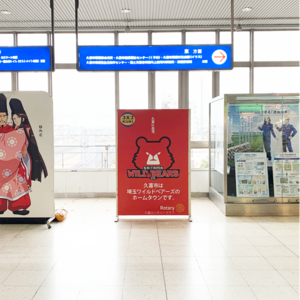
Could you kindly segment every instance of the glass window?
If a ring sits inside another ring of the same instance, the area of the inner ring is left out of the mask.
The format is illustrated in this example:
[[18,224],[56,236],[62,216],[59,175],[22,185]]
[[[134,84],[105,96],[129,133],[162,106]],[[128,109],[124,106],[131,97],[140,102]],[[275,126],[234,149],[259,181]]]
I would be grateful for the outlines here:
[[12,88],[11,83],[11,73],[9,72],[2,72],[4,73],[0,73],[0,91],[11,91]]
[[254,61],[300,61],[300,34],[298,30],[296,31],[258,31],[254,32]]
[[174,109],[178,108],[178,72],[176,71],[174,72],[156,72],[155,75],[156,84],[155,89],[156,87],[156,108],[159,109]]
[[115,80],[113,72],[98,73],[78,72],[75,70],[56,70],[53,74],[54,121],[55,129],[54,135],[55,147],[55,169],[65,169],[115,168],[115,103],[114,84]]
[[[234,61],[249,61],[250,57],[250,51],[249,53],[250,45],[250,33],[247,31],[244,31],[240,32],[234,32]],[[230,44],[231,42],[231,32],[221,32],[220,35],[220,44]]]
[[152,36],[152,44],[155,45],[180,44],[181,44],[181,32],[164,32],[160,33],[153,33]]
[[300,93],[300,88],[299,84],[300,82],[300,75],[298,67],[271,67],[267,68],[254,68],[254,92],[257,93]]
[[[156,109],[162,109],[164,108],[169,109],[178,108],[178,71],[166,72],[161,72],[157,71],[156,74]],[[152,44],[154,45],[181,44],[181,32],[164,32],[160,33],[152,33]]]
[[[120,72],[120,109],[148,109],[148,72]],[[148,33],[119,33],[119,45],[147,45],[148,41]]]
[[189,107],[191,110],[191,141],[209,141],[209,102],[212,98],[212,71],[190,71],[189,74]]
[[18,45],[21,46],[43,46],[47,45],[47,34],[18,34]]
[[114,34],[110,33],[80,33],[78,36],[78,44],[81,45],[91,46],[94,45],[114,45]]
[[119,72],[120,78],[120,109],[148,109],[148,72]]
[[208,169],[209,167],[209,156],[208,149],[191,149],[191,168],[194,169]]
[[119,45],[147,45],[148,43],[148,34],[146,33],[120,33],[119,36]]
[[60,33],[62,34],[56,34],[55,37],[55,62],[58,63],[76,63],[76,41],[75,34],[64,34]]
[[220,95],[225,94],[249,93],[249,68],[234,68],[233,70],[227,71],[221,71],[220,74]]
[[19,72],[19,90],[22,91],[43,91],[48,92],[48,73],[46,72]]
[[203,45],[208,44],[215,44],[215,32],[187,32],[186,35],[186,44],[199,44]]
[[13,38],[13,34],[0,34],[0,46],[13,46],[14,42]]
[[223,179],[224,169],[224,127],[223,129],[224,123],[224,104],[223,99],[216,101],[211,103],[210,108],[211,106],[210,115],[210,144],[211,142],[210,149],[211,167],[210,180],[210,184],[212,188],[222,195],[224,191]]

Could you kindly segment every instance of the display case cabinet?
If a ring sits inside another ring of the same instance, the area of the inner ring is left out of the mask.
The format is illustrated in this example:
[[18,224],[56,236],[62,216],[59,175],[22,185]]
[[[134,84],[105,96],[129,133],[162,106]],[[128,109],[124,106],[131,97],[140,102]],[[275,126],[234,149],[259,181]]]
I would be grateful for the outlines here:
[[299,215],[299,94],[235,94],[221,96],[211,100],[209,106],[209,121],[210,125],[209,142],[210,161],[209,166],[209,197],[220,209],[226,215],[244,215],[248,216],[263,215]]

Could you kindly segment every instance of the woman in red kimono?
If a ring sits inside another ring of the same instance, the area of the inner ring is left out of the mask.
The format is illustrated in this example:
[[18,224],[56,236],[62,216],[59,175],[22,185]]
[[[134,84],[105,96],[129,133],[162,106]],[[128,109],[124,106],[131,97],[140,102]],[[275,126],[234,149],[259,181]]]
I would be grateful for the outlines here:
[[[11,204],[18,204],[18,199],[15,198],[18,196],[12,194],[12,186],[10,182],[12,178],[14,183],[14,188],[16,188],[18,172],[19,168],[19,164],[22,155],[18,148],[21,144],[22,136],[14,136],[16,133],[14,129],[11,125],[7,123],[8,119],[7,100],[4,94],[0,94],[0,214],[3,214],[7,209],[8,206],[11,211],[17,210]],[[11,202],[8,200],[13,200],[14,198],[17,202]],[[18,147],[15,142],[19,140],[19,145],[18,143]],[[25,188],[29,189],[26,185]]]
[[[7,154],[8,152],[8,159],[4,159],[0,166],[0,171],[5,179],[1,178],[0,195],[0,213],[3,213],[7,208],[17,215],[26,215],[30,212],[26,209],[32,204],[29,195],[29,191],[31,191],[31,180],[37,180],[41,182],[41,174],[44,173],[44,177],[46,178],[48,174],[45,164],[39,150],[29,121],[26,113],[20,100],[16,99],[10,99],[10,106],[12,111],[13,131],[8,133],[3,141],[0,145]],[[8,202],[7,206],[3,203],[5,200]]]

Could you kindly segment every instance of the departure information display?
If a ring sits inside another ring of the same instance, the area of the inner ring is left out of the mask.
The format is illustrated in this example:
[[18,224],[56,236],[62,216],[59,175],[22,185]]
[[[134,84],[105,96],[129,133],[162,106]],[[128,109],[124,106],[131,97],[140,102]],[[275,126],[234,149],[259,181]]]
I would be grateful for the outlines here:
[[0,47],[0,71],[51,71],[51,47],[45,46],[32,46],[28,47]]
[[78,71],[119,71],[142,70],[146,71],[163,70],[217,70],[232,69],[232,52],[231,45],[173,45],[169,46],[78,46]]

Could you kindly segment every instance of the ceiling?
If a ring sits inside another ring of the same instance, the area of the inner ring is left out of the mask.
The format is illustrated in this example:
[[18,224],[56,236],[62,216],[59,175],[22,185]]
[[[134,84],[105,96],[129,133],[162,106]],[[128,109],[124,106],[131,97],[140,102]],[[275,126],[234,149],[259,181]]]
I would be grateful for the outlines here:
[[[228,29],[230,25],[230,0],[79,0],[79,30],[103,30],[107,31],[118,30],[123,30],[128,20],[132,31],[139,30],[171,30],[188,29],[195,30],[213,28]],[[234,11],[235,24],[239,21],[243,28],[299,28],[299,0],[235,0]],[[0,31],[35,31],[50,30],[50,11],[49,0],[0,0],[0,11],[5,10],[11,11],[10,15],[0,14]],[[55,0],[55,26],[58,31],[73,31],[74,27],[75,11],[74,12],[75,0]],[[126,14],[121,12],[121,8],[129,8],[132,13]],[[243,7],[253,7],[252,12],[242,12]]]

